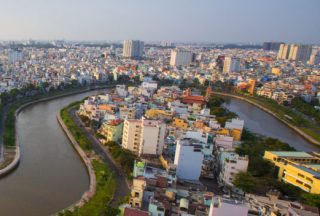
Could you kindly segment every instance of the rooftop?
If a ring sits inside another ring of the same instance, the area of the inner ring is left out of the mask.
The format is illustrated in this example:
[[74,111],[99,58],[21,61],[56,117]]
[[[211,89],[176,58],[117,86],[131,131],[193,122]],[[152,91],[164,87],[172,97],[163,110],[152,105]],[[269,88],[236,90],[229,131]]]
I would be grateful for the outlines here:
[[315,157],[310,154],[305,152],[289,151],[270,151],[271,153],[276,155],[280,157],[297,157],[308,158],[312,158]]

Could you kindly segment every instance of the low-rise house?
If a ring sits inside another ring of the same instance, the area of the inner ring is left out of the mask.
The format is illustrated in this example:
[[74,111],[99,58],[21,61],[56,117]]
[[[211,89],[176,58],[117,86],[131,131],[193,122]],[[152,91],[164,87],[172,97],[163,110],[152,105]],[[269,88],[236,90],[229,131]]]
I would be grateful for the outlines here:
[[119,119],[115,119],[117,120],[113,120],[106,122],[104,122],[101,126],[98,132],[105,137],[104,142],[106,143],[110,141],[118,142],[122,139],[123,125],[123,120]]
[[219,181],[222,185],[230,187],[234,186],[233,185],[233,181],[235,177],[236,174],[240,172],[246,172],[248,167],[249,162],[249,158],[246,156],[239,156],[237,153],[233,152],[226,152],[224,151],[220,153],[220,170]]

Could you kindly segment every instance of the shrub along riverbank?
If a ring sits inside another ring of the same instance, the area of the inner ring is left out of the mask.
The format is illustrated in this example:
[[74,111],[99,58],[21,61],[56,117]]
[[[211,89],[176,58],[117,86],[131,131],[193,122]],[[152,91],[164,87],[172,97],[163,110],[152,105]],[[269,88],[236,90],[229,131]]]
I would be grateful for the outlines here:
[[16,146],[15,145],[15,115],[16,107],[18,106],[12,105],[9,109],[6,117],[4,125],[3,138],[3,142],[5,146],[6,147],[8,148]]
[[[101,215],[114,216],[118,214],[118,210],[110,206],[110,202],[111,202],[116,189],[116,182],[112,172],[106,164],[99,159],[93,159],[92,163],[95,173],[97,181],[96,192],[93,198],[88,201],[85,205],[80,208],[75,208],[72,212],[68,210],[58,213],[59,216],[73,216],[84,215],[82,216],[91,215]],[[60,115],[65,124],[83,150],[87,153],[88,156],[92,155],[92,144],[84,132],[81,128],[77,126],[69,112],[69,110],[74,108],[78,108],[82,101],[71,104],[60,111]]]
[[132,178],[133,167],[134,161],[136,158],[136,157],[133,153],[128,150],[122,148],[118,143],[111,141],[106,144],[112,156],[115,160],[121,167],[124,173],[127,173],[127,178],[130,179]]

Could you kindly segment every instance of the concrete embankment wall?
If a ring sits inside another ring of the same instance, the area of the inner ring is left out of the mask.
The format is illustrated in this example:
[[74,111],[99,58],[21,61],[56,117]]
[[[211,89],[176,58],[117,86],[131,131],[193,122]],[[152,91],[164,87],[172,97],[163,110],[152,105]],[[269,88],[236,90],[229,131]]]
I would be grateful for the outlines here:
[[284,120],[275,114],[275,113],[268,109],[246,98],[239,96],[231,94],[218,92],[213,92],[213,94],[223,96],[237,98],[237,99],[245,101],[255,106],[268,113],[279,120],[290,128],[296,132],[301,136],[312,144],[320,146],[320,142],[316,140],[309,135],[302,131],[300,129]]
[[90,160],[75,139],[61,118],[60,113],[57,114],[57,119],[61,127],[72,144],[72,145],[81,158],[83,163],[85,164],[89,176],[90,182],[90,186],[88,191],[84,192],[80,200],[75,203],[64,210],[73,210],[75,206],[76,207],[80,207],[84,205],[87,201],[93,197],[96,191],[96,178],[94,170]]
[[17,117],[20,112],[25,108],[29,106],[33,105],[37,103],[53,100],[59,98],[78,94],[96,90],[101,89],[113,88],[114,86],[115,85],[112,85],[108,86],[100,86],[81,90],[58,95],[40,99],[35,100],[24,104],[17,108],[15,112],[15,139],[16,137],[15,143],[16,141],[15,150],[15,156],[13,161],[8,165],[4,168],[0,170],[0,177],[4,176],[8,174],[16,168],[19,164],[21,155],[20,146],[19,132],[17,129]]

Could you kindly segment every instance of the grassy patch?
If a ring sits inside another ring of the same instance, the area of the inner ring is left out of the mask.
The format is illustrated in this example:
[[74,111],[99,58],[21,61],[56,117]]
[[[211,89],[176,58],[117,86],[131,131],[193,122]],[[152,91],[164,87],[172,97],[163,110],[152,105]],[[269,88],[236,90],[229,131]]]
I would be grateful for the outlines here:
[[78,126],[74,121],[72,117],[69,113],[69,109],[72,107],[76,107],[79,106],[80,102],[70,104],[68,107],[63,108],[60,112],[61,117],[65,124],[73,135],[82,149],[87,150],[91,150],[92,146],[92,144],[85,134],[82,130],[82,129],[78,127]]
[[12,105],[9,109],[7,115],[4,126],[3,139],[4,145],[7,147],[11,147],[15,146],[15,113],[16,107]]
[[97,183],[96,193],[94,197],[82,207],[80,208],[75,208],[73,212],[67,210],[58,214],[58,216],[86,216],[90,215],[94,216],[103,215],[109,215],[107,216],[117,215],[118,211],[117,209],[114,209],[108,205],[111,202],[116,189],[116,182],[110,169],[102,162],[97,160],[93,160],[92,163],[96,175]]
[[122,148],[118,143],[111,141],[106,144],[107,145],[112,156],[115,160],[121,167],[125,173],[127,173],[128,176],[126,177],[130,178],[133,168],[134,161],[136,158],[136,157],[133,153],[128,150]]
[[[96,192],[93,198],[88,201],[84,206],[80,208],[76,208],[72,211],[67,210],[59,213],[58,215],[63,216],[78,216],[97,215],[116,216],[118,213],[118,209],[114,208],[109,205],[112,200],[114,194],[116,189],[116,182],[111,171],[107,165],[100,161],[95,159],[91,161],[95,172],[97,183],[96,188]],[[71,104],[60,111],[61,117],[68,128],[73,135],[77,142],[78,142],[82,149],[87,150],[91,150],[92,144],[85,134],[82,129],[77,126],[69,112],[70,108],[78,107],[82,101]]]

